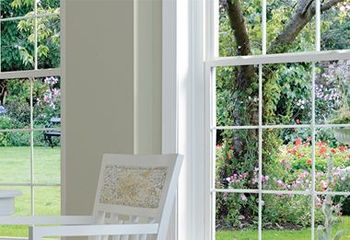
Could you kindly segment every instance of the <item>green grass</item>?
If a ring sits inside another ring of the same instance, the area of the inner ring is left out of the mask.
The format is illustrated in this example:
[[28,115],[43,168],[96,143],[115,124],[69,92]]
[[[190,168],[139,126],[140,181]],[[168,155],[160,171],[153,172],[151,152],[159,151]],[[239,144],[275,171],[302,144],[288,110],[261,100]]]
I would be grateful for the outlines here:
[[[1,166],[0,171],[0,183],[28,183],[30,180],[30,147],[0,147],[0,162]],[[35,147],[33,152],[34,156],[34,182],[40,184],[60,184],[60,148],[39,147]],[[34,187],[34,209],[35,215],[60,215],[60,187]],[[23,187],[11,186],[9,187],[0,187],[0,189],[12,189],[21,190],[23,194],[22,196],[16,198],[16,215],[20,215],[23,216],[31,214],[31,202],[30,204],[31,191],[31,187]],[[27,227],[23,226],[0,226],[0,236],[19,237],[23,237],[28,236]]]
[[[264,230],[262,234],[263,239],[270,240],[307,240],[311,239],[311,230],[309,227],[308,229],[298,230]],[[242,231],[218,231],[216,234],[216,240],[258,240],[258,230],[244,230]],[[346,230],[345,235],[340,240],[350,240],[350,217],[342,217],[340,222],[335,228],[334,233],[338,230]],[[315,235],[317,240],[317,232]]]

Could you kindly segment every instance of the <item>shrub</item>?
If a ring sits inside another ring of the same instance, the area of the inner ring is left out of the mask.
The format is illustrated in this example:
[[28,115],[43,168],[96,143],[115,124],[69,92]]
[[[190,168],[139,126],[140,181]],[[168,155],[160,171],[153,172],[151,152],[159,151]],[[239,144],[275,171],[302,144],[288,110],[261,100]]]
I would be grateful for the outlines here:
[[[264,173],[262,180],[264,189],[277,190],[290,190],[294,191],[311,189],[312,149],[310,137],[304,141],[300,138],[296,138],[292,143],[281,145],[278,151],[271,160],[270,164],[264,165]],[[334,147],[323,141],[316,142],[316,190],[321,192],[331,189],[337,191],[350,191],[350,151],[347,146],[342,145]],[[263,222],[265,228],[287,228],[296,229],[310,226],[310,215],[311,197],[300,195],[280,195],[264,194]],[[221,227],[241,228],[246,227],[256,227],[257,222],[256,220],[258,208],[258,200],[256,194],[224,194],[217,196],[217,219]],[[241,189],[247,189],[250,185],[257,189],[258,177],[258,169],[256,168],[251,172],[237,171],[230,162],[234,153],[234,149],[231,149],[225,141],[222,146],[217,146],[217,176],[223,173],[229,174],[225,179],[216,179],[216,185],[224,188]],[[349,198],[339,197],[334,197],[334,204],[338,209],[341,205],[344,210],[342,214],[349,214],[350,206],[350,202]],[[316,205],[315,220],[317,224],[321,224],[324,218],[322,211],[323,198],[316,198]],[[328,182],[327,174],[328,164],[328,158],[332,158],[332,182]]]

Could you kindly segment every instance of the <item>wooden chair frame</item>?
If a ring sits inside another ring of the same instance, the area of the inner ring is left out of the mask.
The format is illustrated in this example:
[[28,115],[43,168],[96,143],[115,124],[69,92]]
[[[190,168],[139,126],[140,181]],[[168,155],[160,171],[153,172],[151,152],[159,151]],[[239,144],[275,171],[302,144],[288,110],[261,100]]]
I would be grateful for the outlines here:
[[[158,155],[132,155],[104,154],[102,163],[100,173],[94,208],[92,216],[57,216],[49,217],[45,216],[23,217],[0,217],[0,225],[29,225],[29,240],[38,240],[44,237],[53,236],[94,236],[98,239],[106,240],[110,237],[114,240],[146,240],[150,236],[154,237],[158,240],[162,240],[166,239],[167,230],[170,223],[171,212],[174,205],[179,175],[183,159],[181,155],[174,154]],[[107,166],[111,165],[134,168],[150,169],[160,167],[167,168],[167,172],[162,190],[161,191],[158,207],[149,208],[101,203],[100,196],[104,183],[104,172]],[[109,223],[107,216],[115,221]]]

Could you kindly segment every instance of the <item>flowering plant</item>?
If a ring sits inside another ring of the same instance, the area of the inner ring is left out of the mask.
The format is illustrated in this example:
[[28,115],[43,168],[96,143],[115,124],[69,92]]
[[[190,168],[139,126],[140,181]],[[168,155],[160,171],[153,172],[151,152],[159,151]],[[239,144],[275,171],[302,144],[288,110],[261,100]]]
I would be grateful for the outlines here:
[[329,65],[326,69],[322,76],[328,82],[334,85],[341,90],[342,107],[337,111],[336,110],[334,117],[330,121],[330,123],[335,124],[344,124],[350,122],[350,109],[348,101],[350,80],[350,61],[343,61],[335,62]]

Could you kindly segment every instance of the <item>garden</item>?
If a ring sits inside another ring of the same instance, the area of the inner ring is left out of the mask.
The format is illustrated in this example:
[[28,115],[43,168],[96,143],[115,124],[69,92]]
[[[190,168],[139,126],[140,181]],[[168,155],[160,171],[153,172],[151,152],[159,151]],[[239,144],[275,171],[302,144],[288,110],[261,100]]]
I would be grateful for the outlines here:
[[[61,102],[61,82],[59,76],[44,76],[46,77],[0,79],[0,179],[1,189],[17,189],[22,191],[23,195],[17,198],[16,205],[16,215],[26,216],[35,215],[60,215],[61,183],[60,122]],[[1,10],[1,68],[1,72],[16,72],[26,70],[41,70],[60,67],[60,29],[59,0],[1,0],[0,6]],[[28,235],[27,228],[15,226],[14,227],[0,226],[0,236],[15,237],[23,237]],[[58,133],[55,137],[47,138],[50,131]],[[40,17],[35,18],[35,12]],[[36,9],[33,4],[37,4]]]
[[[219,128],[216,133],[216,176],[215,180],[216,196],[216,236],[217,240],[248,239],[258,239],[259,217],[259,203],[261,207],[261,226],[263,239],[310,239],[312,235],[319,240],[350,239],[350,130],[340,124],[350,124],[350,60],[338,60],[312,63],[306,62],[216,67],[216,124]],[[316,39],[315,1],[298,1],[268,0],[266,12],[266,40],[266,54],[297,53],[316,50]],[[263,52],[262,39],[263,34],[261,1],[219,0],[219,57],[251,55],[259,55]],[[350,0],[342,1],[322,1],[321,10],[321,27],[320,51],[350,49]],[[259,75],[262,79],[262,103],[259,99]],[[259,178],[259,157],[262,158],[261,178]],[[260,186],[263,192],[260,200],[257,191]],[[261,133],[257,127],[261,123],[263,127]],[[261,110],[263,119],[258,119]],[[261,137],[261,156],[259,153]]]

